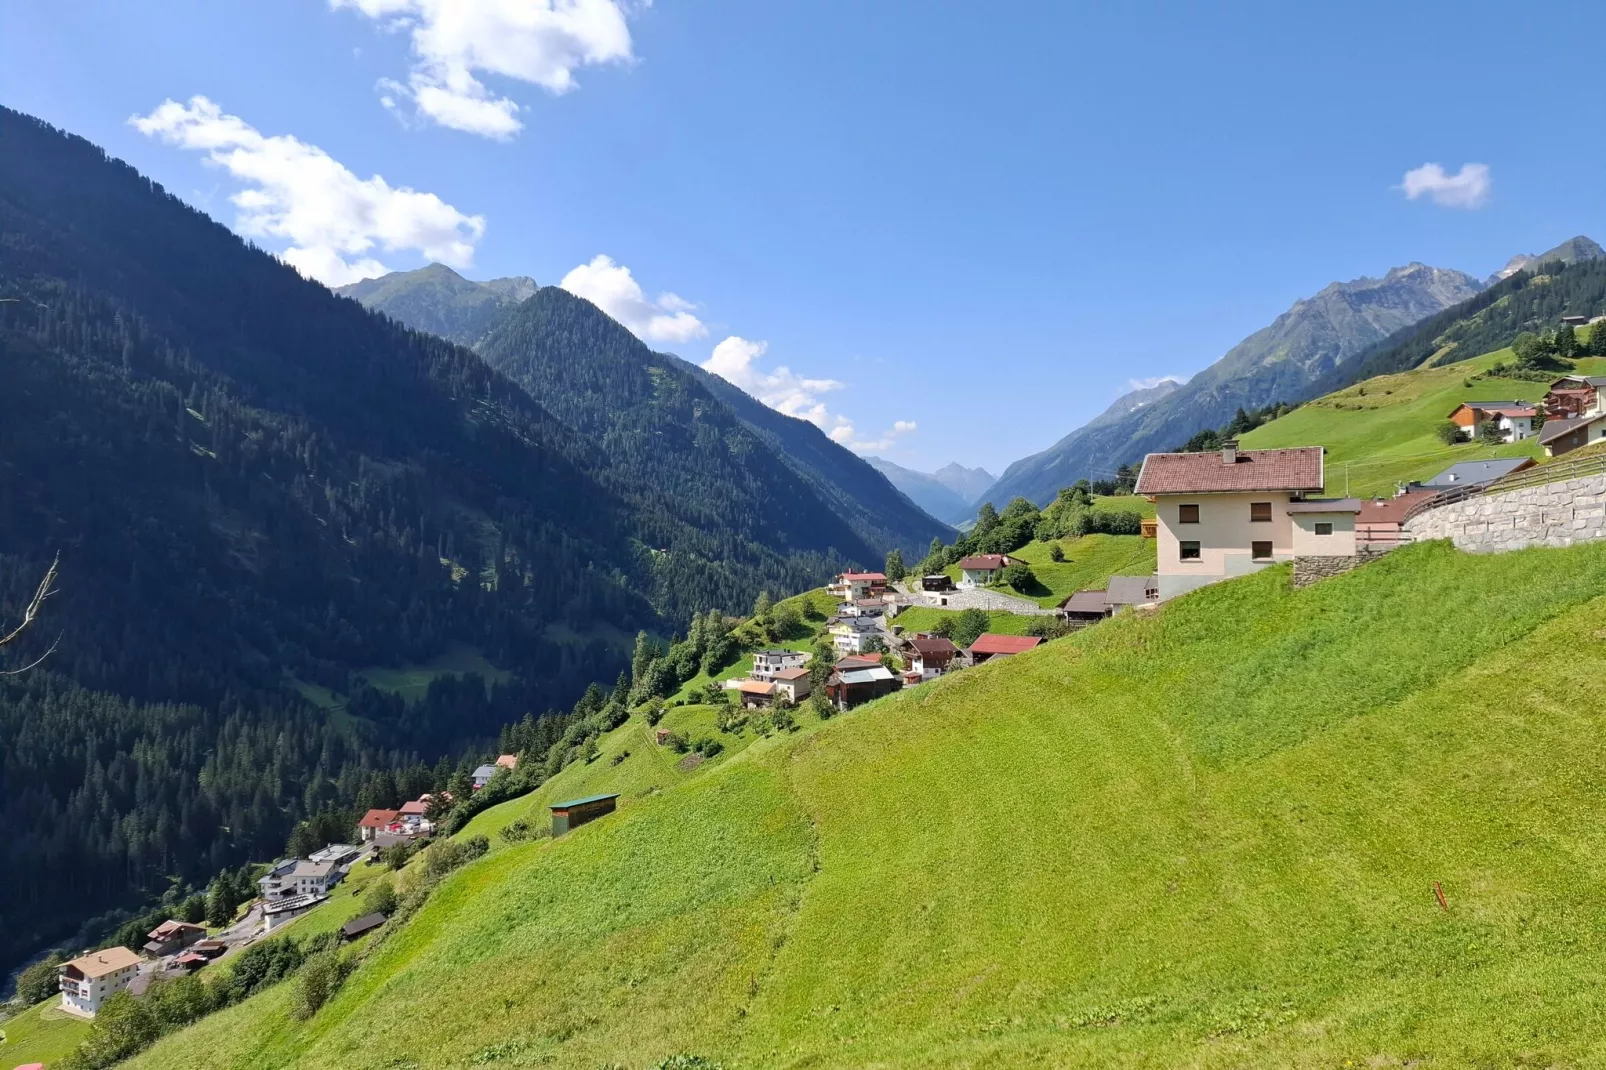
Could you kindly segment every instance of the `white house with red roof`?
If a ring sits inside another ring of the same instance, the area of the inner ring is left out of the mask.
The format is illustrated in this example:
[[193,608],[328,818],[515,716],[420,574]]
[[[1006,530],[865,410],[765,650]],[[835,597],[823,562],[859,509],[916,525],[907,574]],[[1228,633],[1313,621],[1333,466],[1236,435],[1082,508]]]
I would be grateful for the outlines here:
[[400,811],[385,809],[371,809],[357,822],[360,839],[365,843],[370,842],[383,833],[400,831],[399,819]]
[[[1319,493],[1324,485],[1323,447],[1255,450],[1239,450],[1233,441],[1218,451],[1147,455],[1134,492],[1156,503],[1159,598],[1165,600],[1214,582],[1254,572],[1271,564],[1312,552],[1304,546],[1296,547],[1296,526],[1289,507]],[[1301,513],[1315,546],[1343,524],[1351,531],[1348,543],[1353,554],[1354,512],[1327,517]]]
[[959,561],[958,565],[961,575],[957,585],[960,589],[972,589],[989,585],[995,580],[1001,571],[1016,561],[1006,554],[980,554],[966,557]]
[[827,587],[828,591],[842,602],[854,602],[881,597],[886,591],[888,580],[883,572],[844,572],[838,576],[835,582]]
[[1535,435],[1533,424],[1537,414],[1537,407],[1532,402],[1518,401],[1479,401],[1462,403],[1447,418],[1459,428],[1464,438],[1469,440],[1476,437],[1479,427],[1488,422],[1493,422],[1497,427],[1501,442],[1509,443],[1524,440]]

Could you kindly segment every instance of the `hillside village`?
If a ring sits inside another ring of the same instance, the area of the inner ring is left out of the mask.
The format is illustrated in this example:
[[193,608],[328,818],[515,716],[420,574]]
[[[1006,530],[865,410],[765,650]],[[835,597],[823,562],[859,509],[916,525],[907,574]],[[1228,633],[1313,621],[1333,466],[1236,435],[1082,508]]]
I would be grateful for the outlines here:
[[[1129,494],[1095,497],[1086,483],[1068,488],[1045,510],[1017,501],[999,513],[987,508],[972,531],[907,570],[896,551],[880,571],[844,571],[827,587],[776,603],[764,596],[746,621],[713,615],[664,647],[642,636],[631,676],[583,701],[556,739],[519,725],[460,784],[362,814],[344,841],[252,868],[254,892],[225,907],[226,918],[170,917],[153,926],[138,949],[112,945],[48,966],[60,994],[6,1023],[6,1044],[18,1051],[83,1049],[64,1065],[106,1065],[156,1039],[110,1041],[88,1029],[108,1007],[121,1022],[134,999],[165,1006],[183,986],[217,973],[209,989],[228,993],[233,977],[282,944],[307,963],[320,954],[353,970],[384,943],[381,935],[419,910],[450,871],[479,857],[565,837],[584,825],[647,805],[658,792],[783,743],[790,735],[813,735],[836,716],[902,696],[956,694],[957,680],[1120,618],[1157,617],[1163,605],[1199,589],[1284,564],[1294,590],[1332,579],[1418,542],[1447,538],[1461,549],[1484,552],[1606,539],[1606,451],[1589,448],[1606,434],[1606,376],[1593,374],[1596,358],[1575,351],[1565,374],[1505,380],[1502,355],[1386,379],[1388,397],[1406,381],[1461,376],[1461,382],[1382,408],[1415,423],[1413,442],[1437,437],[1445,449],[1414,456],[1419,478],[1398,478],[1390,495],[1332,497],[1335,473],[1323,444],[1249,446],[1232,439],[1209,451],[1146,456]],[[1304,421],[1324,409],[1342,422],[1346,397],[1368,397],[1366,386],[1302,407],[1284,419]],[[1480,395],[1517,382],[1532,400],[1482,400]],[[221,994],[177,1015],[185,1023],[228,1004]],[[1428,474],[1463,449],[1509,455],[1454,461]],[[1276,441],[1275,420],[1244,437]],[[1444,390],[1464,397],[1448,413],[1436,399]],[[1458,430],[1440,434],[1435,418]],[[1560,510],[1556,487],[1569,488]]]

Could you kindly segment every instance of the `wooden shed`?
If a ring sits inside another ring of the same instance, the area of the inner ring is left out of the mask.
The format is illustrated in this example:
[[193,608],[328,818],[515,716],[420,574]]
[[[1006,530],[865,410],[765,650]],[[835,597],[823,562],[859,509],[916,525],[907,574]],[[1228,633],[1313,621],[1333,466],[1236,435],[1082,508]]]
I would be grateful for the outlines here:
[[613,812],[616,808],[617,794],[602,794],[551,804],[552,820],[552,836],[558,837],[577,827]]

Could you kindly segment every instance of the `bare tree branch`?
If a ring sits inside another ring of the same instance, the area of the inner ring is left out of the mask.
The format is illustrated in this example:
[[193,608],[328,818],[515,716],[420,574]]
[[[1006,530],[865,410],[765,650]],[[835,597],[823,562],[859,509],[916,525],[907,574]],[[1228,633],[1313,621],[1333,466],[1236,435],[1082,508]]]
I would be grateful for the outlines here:
[[[0,649],[17,640],[35,621],[46,600],[56,593],[55,583],[59,567],[59,553],[24,610],[21,622],[10,632],[0,637]],[[53,653],[60,643],[59,635],[44,655],[22,669],[0,672],[0,676],[16,675],[34,668]]]

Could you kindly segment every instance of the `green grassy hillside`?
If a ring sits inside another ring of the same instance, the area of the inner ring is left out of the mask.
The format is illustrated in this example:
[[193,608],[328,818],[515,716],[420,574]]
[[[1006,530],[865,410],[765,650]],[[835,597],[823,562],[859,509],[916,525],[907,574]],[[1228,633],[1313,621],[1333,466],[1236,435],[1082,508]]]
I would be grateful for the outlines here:
[[[1483,375],[1496,363],[1513,363],[1513,354],[1507,349],[1455,364],[1377,377],[1307,403],[1289,414],[1246,434],[1241,441],[1244,448],[1272,448],[1311,445],[1327,446],[1327,494],[1390,495],[1398,482],[1430,478],[1455,462],[1510,456],[1543,456],[1536,439],[1489,448],[1472,442],[1446,447],[1435,433],[1460,402],[1482,400],[1537,400],[1545,394],[1545,383]],[[1606,374],[1606,359],[1588,358],[1577,362],[1580,374]]]
[[[641,1068],[683,1051],[736,1067],[1235,1066],[1583,1066],[1605,1061],[1606,879],[1606,704],[1596,699],[1606,664],[1606,545],[1478,557],[1426,543],[1315,587],[1293,592],[1278,567],[880,702],[792,734],[758,739],[688,775],[631,765],[652,752],[639,720],[619,728],[604,755],[548,789],[570,793],[632,778],[620,812],[563,838],[501,848],[453,876],[310,1023],[292,1024],[283,985],[163,1041],[130,1065],[141,1068],[467,1067],[493,1064]],[[524,798],[480,818],[485,830],[541,802]]]
[[54,997],[0,1022],[0,1067],[12,1068],[32,1062],[53,1063],[65,1057],[87,1037],[91,1025],[86,1021],[69,1015],[59,1009],[59,997]]

